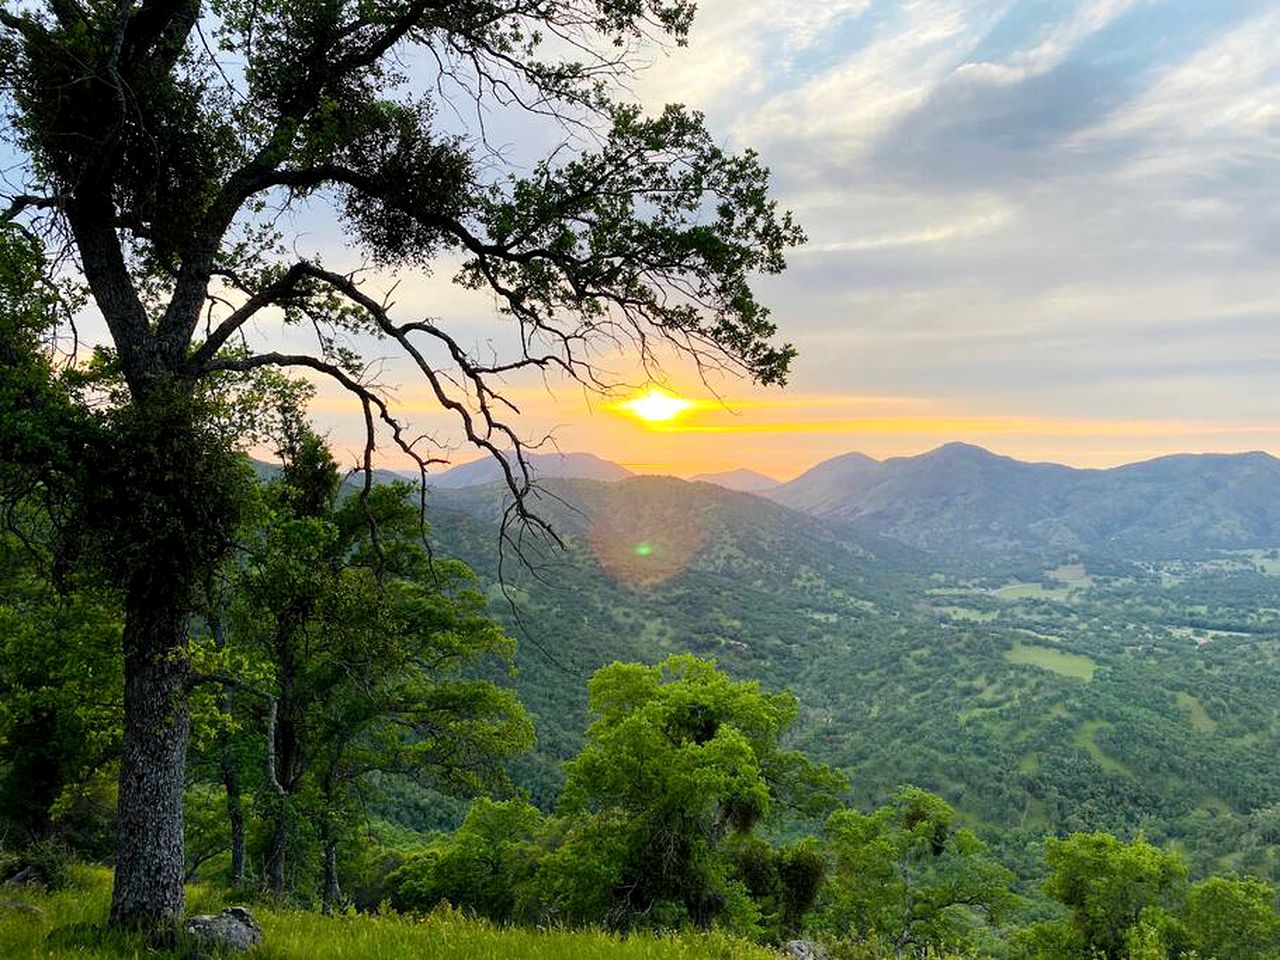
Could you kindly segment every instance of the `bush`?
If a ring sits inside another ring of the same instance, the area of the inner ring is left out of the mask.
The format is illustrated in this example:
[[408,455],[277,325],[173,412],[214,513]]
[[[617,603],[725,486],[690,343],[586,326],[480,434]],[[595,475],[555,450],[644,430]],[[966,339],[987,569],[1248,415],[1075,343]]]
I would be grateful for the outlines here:
[[74,859],[72,853],[67,846],[57,839],[46,839],[37,841],[10,853],[0,852],[0,880],[45,888],[49,890],[61,890],[69,884]]

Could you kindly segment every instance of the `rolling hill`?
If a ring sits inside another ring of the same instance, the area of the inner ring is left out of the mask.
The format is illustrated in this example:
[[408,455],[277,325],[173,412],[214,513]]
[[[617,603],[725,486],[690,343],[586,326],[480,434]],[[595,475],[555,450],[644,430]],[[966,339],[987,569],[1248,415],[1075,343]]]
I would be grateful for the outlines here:
[[[549,453],[545,454],[530,452],[526,456],[536,479],[577,478],[604,481],[622,480],[632,475],[630,471],[618,464],[587,453]],[[496,482],[502,478],[500,467],[491,456],[486,456],[458,465],[429,477],[429,486],[438,489],[455,489]]]
[[780,487],[780,481],[751,469],[740,468],[733,470],[715,473],[703,473],[691,477],[690,482],[704,482],[741,492],[760,493]]
[[[755,496],[671,478],[637,477],[618,482],[549,480],[539,508],[564,540],[564,551],[526,540],[527,566],[508,555],[500,588],[495,547],[504,491],[497,485],[437,491],[430,509],[439,552],[461,557],[475,567],[499,615],[520,641],[515,687],[537,720],[537,753],[516,765],[515,777],[539,803],[550,803],[561,782],[560,762],[578,749],[587,716],[583,681],[596,667],[617,660],[653,661],[678,650],[716,657],[732,674],[797,694],[796,746],[849,772],[857,806],[880,804],[904,781],[943,793],[969,822],[994,828],[1011,843],[1048,829],[1145,831],[1158,838],[1197,836],[1196,862],[1216,866],[1228,850],[1256,849],[1255,871],[1280,873],[1271,843],[1248,840],[1280,793],[1270,756],[1280,743],[1275,659],[1280,653],[1280,575],[1280,559],[1251,554],[1197,565],[1179,561],[1138,578],[1080,564],[1062,568],[1020,560],[1019,573],[977,578],[943,569],[935,557],[850,525],[803,515]],[[930,462],[943,458],[952,477],[978,474],[974,484],[1024,476],[1020,465],[971,449],[951,449],[916,465],[918,489],[927,489]],[[1031,471],[1045,501],[1053,502],[1078,472],[1051,466]],[[1175,461],[1122,473],[1125,484],[1165,483],[1188,466]],[[1216,811],[1214,832],[1196,825],[1205,808]]]
[[1280,543],[1280,460],[1264,453],[1225,455],[1176,455],[1105,470],[1078,469],[1055,464],[1021,462],[971,445],[952,443],[918,456],[894,458],[880,462],[856,453],[823,462],[793,481],[764,493],[776,502],[820,518],[849,523],[857,529],[943,555],[958,557],[1006,557],[1024,553],[1102,552],[1129,558],[1202,554],[1207,550],[1267,547]]

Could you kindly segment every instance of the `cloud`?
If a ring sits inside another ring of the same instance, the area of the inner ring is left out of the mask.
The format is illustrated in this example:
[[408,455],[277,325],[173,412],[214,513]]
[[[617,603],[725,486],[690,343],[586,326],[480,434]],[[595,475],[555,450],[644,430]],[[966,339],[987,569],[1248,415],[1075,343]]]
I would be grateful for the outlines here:
[[1095,126],[1080,133],[1065,145],[1070,150],[1084,152],[1110,147],[1124,152],[1127,161],[1118,173],[1130,181],[1158,180],[1164,184],[1171,176],[1203,180],[1216,174],[1261,164],[1273,167],[1280,143],[1280,11],[1272,10],[1240,24],[1184,62],[1170,65],[1147,91]]
[[701,109],[733,109],[734,105],[760,96],[766,89],[796,69],[798,59],[842,23],[856,21],[871,7],[871,0],[828,0],[818,3],[789,0],[765,0],[744,4],[729,0],[703,0],[687,48],[672,48],[653,58],[649,68],[639,75],[636,91],[648,103],[684,102]]
[[965,220],[927,225],[904,232],[858,237],[853,239],[821,241],[808,244],[801,253],[834,253],[855,252],[938,245],[981,237],[999,230],[1013,219],[1015,212],[1011,207],[999,206],[990,211]]
[[[1273,0],[766,0],[703,0],[690,47],[657,53],[635,90],[647,103],[682,100],[702,109],[727,145],[757,147],[812,241],[781,277],[763,278],[758,286],[784,336],[800,349],[789,390],[779,398],[725,382],[730,414],[704,425],[735,433],[733,444],[710,444],[699,434],[637,432],[598,406],[590,413],[576,391],[514,383],[530,437],[557,425],[560,445],[686,473],[748,464],[787,476],[819,458],[860,446],[880,455],[914,452],[950,439],[972,439],[1011,453],[1084,463],[1116,462],[1178,449],[1280,447],[1271,386],[1280,358],[1280,270],[1275,269],[1280,212],[1280,13]],[[397,295],[404,309],[444,314],[470,345],[496,335],[491,303],[465,299],[436,282],[402,286]],[[403,398],[426,428],[448,430],[429,399],[407,388]],[[696,375],[675,363],[671,388],[696,396]]]
[[1014,51],[1001,62],[982,60],[963,63],[955,72],[957,77],[974,79],[993,84],[1015,84],[1045,73],[1063,64],[1082,42],[1098,33],[1145,0],[1094,0],[1079,4],[1072,15],[1065,20],[1043,25],[1040,39],[1034,46]]

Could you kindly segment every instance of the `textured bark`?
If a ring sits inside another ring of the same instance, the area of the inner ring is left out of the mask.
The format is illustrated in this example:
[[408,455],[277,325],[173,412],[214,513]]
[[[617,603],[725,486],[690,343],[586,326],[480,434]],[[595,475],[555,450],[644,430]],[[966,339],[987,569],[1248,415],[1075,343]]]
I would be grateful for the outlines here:
[[[117,927],[156,929],[175,926],[183,911],[183,793],[189,722],[186,699],[188,668],[184,653],[188,614],[176,596],[165,597],[153,579],[148,591],[131,590],[126,606],[124,723],[118,804],[120,848],[115,874],[110,923]],[[152,578],[164,578],[168,572],[156,569]]]
[[337,871],[337,845],[336,840],[330,839],[326,841],[324,855],[324,878],[322,912],[326,915],[332,914],[334,908],[340,904],[342,896]]
[[284,875],[287,846],[287,824],[284,798],[281,798],[268,850],[266,868],[268,887],[272,894],[278,896],[284,892]]
[[225,791],[231,843],[231,884],[237,888],[243,886],[245,879],[245,834],[241,787],[238,767],[228,739],[224,737],[220,762],[221,772]]

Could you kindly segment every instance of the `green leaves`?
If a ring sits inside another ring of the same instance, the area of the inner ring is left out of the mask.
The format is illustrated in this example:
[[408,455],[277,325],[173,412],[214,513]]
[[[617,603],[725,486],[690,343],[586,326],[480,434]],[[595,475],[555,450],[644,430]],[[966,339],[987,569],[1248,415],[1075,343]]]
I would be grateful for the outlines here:
[[1122,957],[1129,931],[1148,907],[1173,907],[1182,895],[1186,879],[1186,868],[1177,855],[1160,849],[1141,839],[1125,843],[1110,835],[1076,833],[1065,839],[1046,840],[1046,861],[1051,871],[1044,890],[1070,910],[1075,925],[1089,948],[1096,949],[1108,957]]
[[636,106],[614,106],[611,127],[601,147],[561,164],[543,163],[530,178],[512,179],[500,193],[477,195],[474,215],[488,241],[463,241],[461,249],[473,255],[459,275],[464,284],[498,289],[508,312],[534,328],[549,325],[563,310],[579,315],[585,332],[598,327],[638,338],[647,324],[679,348],[722,350],[736,366],[762,383],[783,383],[794,349],[768,343],[776,329],[750,289],[751,275],[778,273],[785,267],[785,251],[803,241],[802,230],[768,198],[769,174],[753,152],[729,155],[714,143],[699,113],[672,105],[655,117],[645,117]]
[[954,811],[942,798],[914,787],[901,787],[892,804],[865,815],[853,810],[839,810],[827,822],[828,847],[836,863],[829,883],[830,899],[822,919],[835,933],[869,939],[880,938],[900,950],[907,944],[917,948],[972,947],[982,942],[983,924],[997,921],[1002,910],[1013,902],[1013,874],[989,856],[984,844],[969,831],[953,829]]
[[514,655],[514,641],[486,615],[486,601],[470,584],[470,572],[462,563],[432,559],[423,545],[420,515],[408,498],[408,484],[375,486],[366,498],[352,496],[336,505],[337,467],[322,440],[304,424],[296,424],[281,445],[287,461],[279,480],[267,488],[267,522],[249,538],[249,555],[232,594],[226,647],[219,654],[239,679],[256,670],[256,688],[273,701],[274,728],[268,730],[271,773],[262,787],[267,808],[278,820],[293,850],[310,830],[319,830],[329,846],[353,831],[384,774],[443,791],[467,794],[509,787],[505,762],[533,745],[533,724],[513,692],[485,678],[495,659],[500,668]]
[[[795,764],[795,757],[779,750],[779,740],[794,718],[795,702],[788,694],[767,694],[755,683],[734,681],[709,661],[682,654],[657,665],[616,664],[598,670],[588,685],[591,707],[598,717],[588,730],[588,743],[569,765],[559,811],[571,820],[570,834],[610,836],[599,848],[614,851],[615,890],[609,913],[610,922],[626,927],[655,909],[677,911],[695,923],[707,924],[737,899],[741,881],[732,878],[724,842],[728,835],[746,835],[769,813],[776,794],[771,771]],[[578,909],[553,897],[552,910]]]

